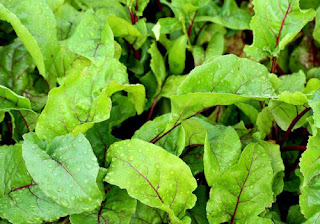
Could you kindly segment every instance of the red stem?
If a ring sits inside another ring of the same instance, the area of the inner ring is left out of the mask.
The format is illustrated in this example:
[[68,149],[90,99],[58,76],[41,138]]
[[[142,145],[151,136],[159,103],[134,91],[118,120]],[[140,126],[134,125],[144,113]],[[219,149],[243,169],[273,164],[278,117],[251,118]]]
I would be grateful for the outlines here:
[[161,5],[160,0],[157,0],[157,4],[160,12],[162,12],[163,8],[162,7],[162,3]]
[[190,25],[189,24],[187,35],[188,33],[188,37],[190,38],[192,29],[196,15],[197,15],[198,11],[196,11]]
[[216,123],[218,123],[220,112],[221,114],[221,110],[222,106],[220,105],[218,105],[217,117],[216,118]]
[[196,35],[195,39],[194,40],[193,45],[195,45],[196,44],[198,39],[200,35],[200,34],[206,25],[210,23],[207,22],[203,25],[202,26]]
[[[153,144],[157,142],[168,134],[176,128],[182,124],[182,122],[181,122],[177,124],[176,124],[169,130],[161,135],[157,136],[149,142],[152,143],[153,143]],[[185,120],[187,120],[193,117],[194,117],[199,114],[207,110],[212,108],[214,106],[206,108],[205,108],[202,110],[186,118]]]
[[283,148],[282,146],[282,151],[305,151],[307,149],[306,146],[284,146]]
[[311,110],[311,109],[312,108],[308,107],[295,117],[293,121],[291,123],[287,130],[284,134],[279,144],[280,146],[281,148],[283,144],[288,137],[291,132],[293,128],[297,123],[307,112]]
[[[291,7],[291,2],[288,6],[286,13],[282,21],[281,26],[279,30],[279,31],[276,41],[276,46],[275,46],[276,48],[279,44],[280,39],[282,30],[284,26],[285,21],[289,13],[289,11]],[[275,73],[276,67],[276,57],[273,57],[272,60],[272,67],[271,72],[274,73]]]
[[158,100],[159,94],[157,94],[153,102],[148,116],[147,121],[151,120],[152,115],[155,107]]

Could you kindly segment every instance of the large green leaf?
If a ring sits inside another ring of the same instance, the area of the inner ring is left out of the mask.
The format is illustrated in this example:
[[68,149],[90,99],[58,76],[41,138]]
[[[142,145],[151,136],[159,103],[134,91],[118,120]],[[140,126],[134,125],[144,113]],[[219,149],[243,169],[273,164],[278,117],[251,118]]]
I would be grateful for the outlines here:
[[91,66],[83,68],[81,72],[76,69],[72,70],[73,74],[68,77],[63,85],[50,91],[47,104],[40,116],[36,128],[36,132],[40,138],[52,139],[56,136],[68,133],[76,134],[80,132],[84,133],[96,123],[103,121],[109,118],[111,107],[111,101],[110,96],[115,92],[124,90],[128,92],[128,98],[135,103],[138,114],[143,111],[144,100],[145,96],[143,85],[122,85],[128,83],[125,67],[115,59],[109,58],[106,61],[98,66],[92,64]]
[[52,61],[51,58],[55,53],[57,45],[56,28],[56,24],[54,16],[51,10],[45,0],[14,0],[12,1],[0,0],[0,19],[7,21],[12,25],[16,33],[28,50],[33,58],[37,66],[40,73],[51,83],[54,81],[48,75],[47,71],[49,68]]
[[238,135],[236,131],[231,127],[225,127],[217,127],[218,131],[208,132],[208,138],[205,142],[204,149],[204,159],[203,157],[205,175],[207,182],[209,186],[213,186],[223,174],[229,170],[232,166],[238,162],[241,152],[241,143]]
[[100,205],[102,201],[102,193],[99,189],[97,183],[97,178],[99,169],[99,165],[89,142],[84,136],[80,134],[76,137],[70,135],[66,135],[57,137],[48,145],[37,137],[34,133],[24,135],[23,151],[23,155],[28,171],[40,188],[47,196],[63,206],[71,209],[78,213],[86,211],[90,211]]
[[232,224],[235,220],[238,223],[244,223],[249,219],[256,216],[264,211],[265,207],[271,206],[272,202],[272,168],[266,152],[260,145],[251,143],[244,150],[238,163],[229,169],[213,186],[210,193],[210,198],[207,205],[207,212],[209,223],[221,223],[230,221]]
[[299,0],[283,0],[279,1],[269,0],[253,0],[255,15],[252,19],[250,26],[253,31],[254,40],[251,46],[246,46],[245,49],[246,54],[259,61],[263,56],[274,57],[278,56],[280,51],[284,49],[288,43],[292,41],[295,36],[299,33],[306,23],[313,19],[315,12],[313,9],[305,10],[301,10],[299,6]]
[[15,42],[0,49],[0,84],[9,88],[13,91],[21,95],[28,85],[30,81],[30,77],[28,74],[28,72],[32,71],[35,67],[33,63],[33,60],[27,50],[20,41],[15,41]]
[[68,213],[72,213],[72,210],[62,207],[47,197],[39,188],[38,184],[34,182],[28,173],[23,159],[22,158],[22,152],[21,145],[13,145],[9,146],[1,146],[0,149],[0,194],[0,217],[8,219],[10,222],[22,224],[29,223],[41,223],[43,220],[48,221],[53,221],[62,216],[66,216]]
[[131,217],[131,215],[135,212],[137,203],[135,199],[131,198],[125,190],[122,190],[115,186],[109,186],[107,189],[106,199],[102,202],[101,206],[92,211],[87,212],[79,214],[73,215],[69,218],[72,224],[91,224],[110,223],[114,223],[129,224]]
[[116,185],[127,190],[129,195],[147,205],[164,210],[168,215],[172,223],[182,223],[179,219],[183,218],[186,209],[192,208],[195,204],[196,198],[191,192],[195,189],[197,185],[188,166],[181,160],[158,146],[136,139],[131,140],[127,140],[115,143],[109,148],[107,156],[107,161],[111,163],[105,180],[111,184]]
[[307,219],[310,218],[317,213],[320,209],[320,179],[320,139],[318,135],[310,137],[308,142],[307,149],[302,155],[300,159],[300,169],[304,177],[303,182],[301,186],[301,190],[300,201],[301,211]]
[[275,96],[271,83],[269,80],[269,73],[266,67],[250,60],[238,57],[234,55],[226,55],[224,56],[220,56],[204,64],[193,69],[180,86],[178,90],[179,95],[185,94],[191,92],[227,93],[246,96],[250,96],[254,98],[259,97],[271,97]]

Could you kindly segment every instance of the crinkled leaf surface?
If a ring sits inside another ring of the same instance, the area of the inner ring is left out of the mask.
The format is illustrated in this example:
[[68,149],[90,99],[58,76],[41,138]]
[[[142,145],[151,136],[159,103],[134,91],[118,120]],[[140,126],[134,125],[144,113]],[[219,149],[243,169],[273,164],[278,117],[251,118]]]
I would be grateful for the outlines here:
[[14,0],[12,1],[0,0],[0,19],[7,21],[12,25],[16,33],[30,53],[34,60],[40,72],[46,79],[51,81],[46,70],[50,67],[51,61],[51,57],[55,54],[57,43],[55,18],[51,10],[45,0]]
[[122,190],[115,186],[109,186],[105,201],[102,202],[101,206],[92,211],[87,212],[79,214],[73,215],[70,218],[72,224],[91,224],[110,223],[114,223],[129,224],[132,215],[136,209],[137,201],[129,196],[126,190]]
[[207,212],[209,223],[220,223],[230,221],[232,222],[243,223],[250,218],[258,215],[267,207],[271,206],[272,200],[272,184],[273,174],[271,164],[266,152],[260,145],[251,143],[244,150],[241,155],[239,162],[228,170],[213,186],[210,193],[210,198],[207,205]]
[[313,19],[315,12],[313,9],[305,10],[301,10],[299,6],[299,0],[253,0],[255,15],[251,20],[250,27],[253,31],[254,40],[252,45],[248,47],[245,47],[245,53],[256,60],[260,60],[263,56],[276,57],[280,51],[284,49],[288,43],[292,41],[295,36],[299,33],[306,23]]
[[169,153],[160,147],[137,139],[127,140],[115,143],[109,148],[107,156],[107,161],[111,163],[105,180],[111,184],[116,185],[127,190],[130,196],[137,199],[143,203],[150,206],[161,209],[167,212],[173,224],[174,223],[180,223],[179,218],[182,218],[186,209],[192,208],[195,204],[196,198],[191,192],[196,189],[197,184],[191,173],[190,168],[181,160],[177,157]]
[[43,192],[49,197],[61,205],[71,209],[78,213],[86,211],[90,211],[100,205],[102,201],[102,194],[97,185],[97,178],[99,170],[99,165],[88,140],[81,134],[75,137],[71,135],[67,135],[56,137],[48,146],[44,141],[39,139],[34,133],[24,135],[23,151],[23,155],[28,171]]
[[30,176],[26,168],[25,163],[22,157],[22,152],[21,145],[13,145],[9,146],[0,146],[0,183],[1,181],[0,190],[0,217],[8,219],[11,223],[19,223],[23,224],[28,223],[41,223],[43,220],[48,221],[53,221],[72,212],[72,210],[63,207],[47,197],[39,188],[38,184],[36,184]]

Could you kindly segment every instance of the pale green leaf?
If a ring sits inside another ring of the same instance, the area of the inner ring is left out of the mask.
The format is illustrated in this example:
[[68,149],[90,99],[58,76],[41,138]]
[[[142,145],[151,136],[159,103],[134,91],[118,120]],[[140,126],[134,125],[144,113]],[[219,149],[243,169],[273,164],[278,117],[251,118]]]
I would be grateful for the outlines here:
[[26,98],[18,95],[6,87],[0,85],[0,103],[1,101],[0,107],[0,111],[6,111],[18,109],[30,109],[31,107],[30,101]]

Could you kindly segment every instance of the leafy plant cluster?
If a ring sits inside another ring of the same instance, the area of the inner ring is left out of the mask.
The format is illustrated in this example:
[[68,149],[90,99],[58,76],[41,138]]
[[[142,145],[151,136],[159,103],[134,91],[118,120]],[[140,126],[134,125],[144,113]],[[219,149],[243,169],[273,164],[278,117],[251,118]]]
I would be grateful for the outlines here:
[[0,223],[41,223],[45,222],[81,224],[110,223],[120,224],[167,223],[231,223],[292,223],[320,223],[320,83],[320,0],[77,0],[0,0],[0,69]]

